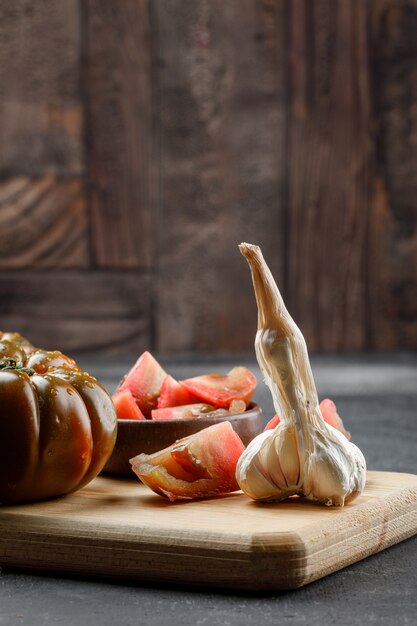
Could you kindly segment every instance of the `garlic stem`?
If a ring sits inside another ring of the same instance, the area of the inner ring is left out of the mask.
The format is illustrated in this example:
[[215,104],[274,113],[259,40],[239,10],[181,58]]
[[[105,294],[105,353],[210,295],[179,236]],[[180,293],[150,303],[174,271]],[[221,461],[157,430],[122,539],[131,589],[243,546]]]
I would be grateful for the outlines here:
[[242,254],[248,261],[251,271],[258,308],[258,330],[255,345],[258,360],[273,397],[275,409],[285,422],[295,422],[298,428],[303,429],[306,422],[314,422],[322,420],[316,388],[309,361],[307,349],[303,335],[289,314],[279,290],[258,246],[242,243],[239,247]]

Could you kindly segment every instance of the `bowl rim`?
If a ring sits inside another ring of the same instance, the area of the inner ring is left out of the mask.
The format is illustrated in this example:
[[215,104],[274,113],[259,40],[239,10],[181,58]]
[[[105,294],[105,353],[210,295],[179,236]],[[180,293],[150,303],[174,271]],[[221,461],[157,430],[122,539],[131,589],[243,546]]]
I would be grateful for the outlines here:
[[257,415],[262,415],[262,408],[258,403],[250,402],[245,412],[241,413],[226,415],[211,417],[207,416],[196,418],[181,418],[165,420],[139,419],[141,420],[133,419],[129,419],[117,418],[117,424],[129,425],[136,424],[138,425],[151,424],[165,424],[178,425],[186,423],[214,423],[219,420],[225,421],[228,420],[241,419],[252,416],[252,414]]

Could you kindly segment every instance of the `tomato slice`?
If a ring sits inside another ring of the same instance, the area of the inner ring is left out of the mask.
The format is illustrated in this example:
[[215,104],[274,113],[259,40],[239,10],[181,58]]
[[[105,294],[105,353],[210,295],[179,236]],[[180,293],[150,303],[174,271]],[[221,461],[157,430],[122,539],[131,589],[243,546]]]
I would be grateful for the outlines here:
[[278,415],[276,415],[270,420],[269,420],[264,429],[264,432],[268,430],[272,430],[273,429],[277,426],[280,421],[280,419]]
[[204,467],[199,459],[193,456],[189,449],[187,445],[184,446],[171,451],[171,456],[174,461],[183,468],[183,470],[191,474],[194,480],[202,478],[212,478],[209,472],[206,467]]
[[[324,399],[320,404],[320,409],[324,420],[329,424],[337,429],[349,439],[352,437],[349,432],[345,430],[342,419],[340,417],[337,412],[337,409],[335,404],[332,400],[328,399]],[[267,424],[264,429],[264,432],[268,430],[272,430],[279,424],[280,420],[279,416],[275,415]]]
[[150,455],[141,454],[130,460],[133,470],[141,480],[155,492],[173,501],[178,499],[187,500],[197,498],[202,498],[234,491],[239,489],[235,476],[237,462],[244,449],[244,445],[227,420],[209,427],[176,442],[168,448]]
[[324,399],[320,404],[320,409],[323,417],[326,422],[337,429],[345,435],[348,439],[352,438],[349,432],[345,430],[343,422],[339,415],[335,404],[332,400],[328,399]]
[[157,407],[158,399],[163,381],[167,374],[153,356],[148,352],[144,352],[122,381],[117,391],[122,391],[128,388],[131,393],[143,415],[147,418],[151,418],[151,411]]
[[191,404],[198,402],[198,398],[187,390],[182,384],[175,380],[169,373],[164,379],[161,388],[158,403],[158,409]]
[[130,390],[126,388],[126,389],[117,392],[113,397],[113,402],[115,406],[118,419],[123,419],[144,420],[145,417],[139,408]]
[[246,405],[250,402],[253,392],[256,386],[256,378],[246,367],[238,366],[230,370],[227,375],[211,374],[203,375],[185,380],[180,382],[188,391],[196,396],[200,399],[217,407],[228,409],[233,400],[243,400]]
[[152,415],[152,420],[162,420],[185,419],[197,419],[205,415],[214,411],[214,407],[211,405],[203,403],[196,403],[180,406],[176,406],[153,410]]

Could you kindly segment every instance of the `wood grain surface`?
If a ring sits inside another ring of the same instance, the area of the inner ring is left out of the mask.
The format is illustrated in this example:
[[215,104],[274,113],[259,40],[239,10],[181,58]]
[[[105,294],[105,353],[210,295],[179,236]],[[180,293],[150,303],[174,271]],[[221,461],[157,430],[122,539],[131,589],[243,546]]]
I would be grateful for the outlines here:
[[417,212],[417,177],[413,174],[417,167],[417,39],[415,34],[417,27],[417,2],[388,2],[381,0],[373,0],[371,44],[373,52],[374,92],[377,127],[376,144],[378,175],[375,182],[374,200],[372,204],[370,254],[370,279],[371,345],[390,350],[397,345],[417,346]]
[[365,348],[367,343],[366,290],[367,233],[373,159],[371,136],[371,110],[366,29],[366,3],[356,0],[350,2],[322,0],[314,1],[296,0],[290,3],[289,28],[290,76],[288,204],[290,237],[288,251],[290,294],[289,306],[295,319],[308,337],[310,349],[324,349],[332,351]]
[[17,177],[0,183],[0,269],[84,268],[89,266],[88,234],[86,206],[83,190],[83,184],[79,177],[63,178],[58,179],[50,174],[39,178]]
[[0,565],[88,575],[96,575],[153,582],[178,583],[256,590],[272,590],[299,587],[386,548],[417,533],[417,475],[369,471],[365,493],[345,508],[329,508],[295,499],[287,503],[271,504],[256,504],[240,493],[199,501],[170,504],[135,481],[99,477],[83,490],[62,499],[16,507],[0,507]]
[[151,225],[152,217],[153,162],[152,157],[152,102],[150,66],[151,45],[149,29],[148,0],[138,0],[115,3],[111,0],[88,0],[82,5],[85,30],[84,82],[86,102],[87,176],[90,194],[91,218],[91,244],[94,263],[99,267],[136,268],[149,267],[151,263],[152,241]]
[[159,111],[158,139],[160,175],[159,222],[162,227],[157,230],[156,336],[160,350],[210,350],[217,346],[226,351],[252,349],[256,320],[256,309],[250,277],[237,249],[241,240],[253,240],[261,244],[279,283],[283,281],[283,248],[284,244],[283,209],[285,113],[284,97],[282,3],[245,0],[188,2],[158,0],[152,3],[154,23],[158,26],[155,52],[158,63],[156,69],[156,100]]
[[0,81],[1,87],[0,110],[0,177],[12,177],[18,174],[41,176],[47,171],[52,174],[81,174],[83,158],[82,125],[83,116],[80,95],[80,26],[77,0],[44,0],[35,4],[29,0],[18,0],[14,2],[0,1]]
[[[93,286],[125,270],[130,286],[139,271],[149,287],[133,296],[141,311],[141,344],[158,351],[242,351],[252,349],[256,311],[250,278],[236,246],[242,240],[260,244],[289,306],[312,350],[417,349],[417,108],[417,3],[413,0],[198,0],[50,1],[0,1],[0,269],[0,292],[12,293],[6,310],[0,309],[0,327],[28,331],[35,344],[49,343],[48,317],[31,326],[11,304],[19,300],[6,270],[52,272],[67,270]],[[73,316],[85,316],[74,297],[71,309],[62,309],[55,339],[68,350],[79,348],[80,340],[73,333]],[[105,344],[86,332],[84,350],[124,351],[127,346],[119,334]],[[125,334],[137,337],[138,321],[124,318]],[[100,304],[102,316],[112,317],[113,305],[107,297]]]
[[137,354],[149,347],[146,339],[149,335],[150,303],[150,287],[147,275],[140,272],[126,274],[120,271],[110,273],[94,271],[79,272],[75,271],[15,271],[0,271],[0,300],[2,304],[2,319],[4,328],[19,328],[25,336],[43,338],[42,347],[55,350],[58,345],[64,351],[83,351],[87,346],[99,352],[117,349],[122,352],[131,351]]

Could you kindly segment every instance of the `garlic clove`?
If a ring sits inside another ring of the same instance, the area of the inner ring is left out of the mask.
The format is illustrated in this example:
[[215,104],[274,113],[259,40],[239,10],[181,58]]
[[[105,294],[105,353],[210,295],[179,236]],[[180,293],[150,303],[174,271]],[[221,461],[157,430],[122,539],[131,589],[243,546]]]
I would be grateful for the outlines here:
[[287,487],[297,485],[298,485],[301,473],[299,456],[295,426],[291,425],[292,426],[283,427],[279,437],[274,437],[274,446],[281,468],[283,474],[285,478]]
[[[272,464],[268,457],[273,451],[268,444],[272,430],[257,436],[248,446],[239,459],[236,470],[236,477],[239,476],[238,482],[241,489],[251,498],[257,500],[267,500],[276,496],[276,481],[285,480],[274,458]],[[270,475],[266,469],[268,466],[272,467],[275,474]],[[262,457],[264,453],[267,457]]]

